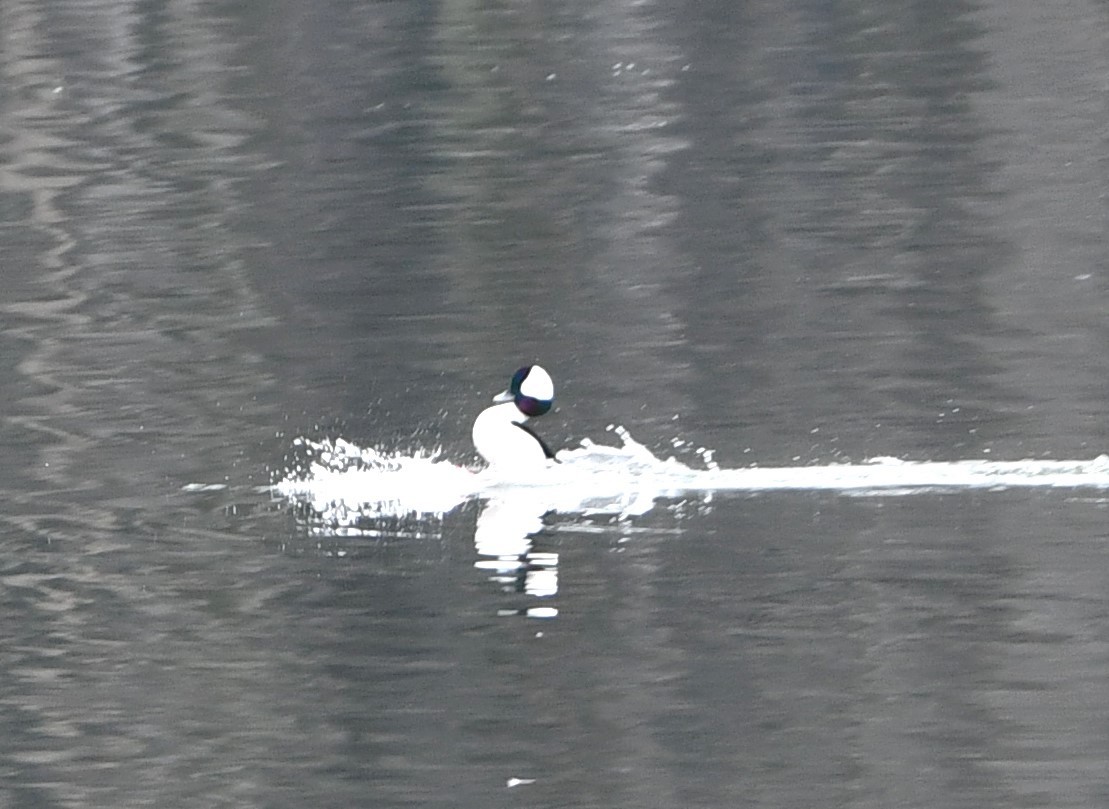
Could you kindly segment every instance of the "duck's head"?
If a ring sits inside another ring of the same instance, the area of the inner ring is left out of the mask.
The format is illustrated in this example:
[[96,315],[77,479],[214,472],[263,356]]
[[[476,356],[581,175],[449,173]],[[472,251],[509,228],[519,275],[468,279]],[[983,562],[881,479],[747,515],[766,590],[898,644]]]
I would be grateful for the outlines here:
[[551,408],[554,396],[553,381],[547,372],[539,365],[521,367],[513,376],[509,389],[493,398],[495,402],[514,402],[518,410],[527,417],[536,417],[547,413]]

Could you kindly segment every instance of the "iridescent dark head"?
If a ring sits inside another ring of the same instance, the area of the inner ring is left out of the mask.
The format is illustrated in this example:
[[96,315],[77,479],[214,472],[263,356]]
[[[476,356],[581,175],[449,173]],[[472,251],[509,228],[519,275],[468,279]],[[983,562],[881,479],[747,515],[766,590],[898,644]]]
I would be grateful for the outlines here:
[[528,417],[536,417],[547,413],[551,408],[554,396],[553,383],[549,375],[540,365],[524,366],[516,371],[512,378],[509,390],[497,397],[499,401],[514,401],[518,410]]

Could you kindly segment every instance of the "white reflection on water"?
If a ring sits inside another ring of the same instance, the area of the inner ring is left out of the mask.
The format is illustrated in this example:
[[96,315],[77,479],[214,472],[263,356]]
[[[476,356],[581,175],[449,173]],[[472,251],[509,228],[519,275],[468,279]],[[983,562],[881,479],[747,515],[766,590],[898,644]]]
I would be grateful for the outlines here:
[[[306,458],[275,485],[274,491],[298,505],[300,519],[310,532],[325,535],[371,536],[397,533],[400,520],[406,535],[434,534],[442,517],[470,499],[482,502],[473,537],[478,566],[505,589],[541,598],[558,592],[558,555],[534,551],[533,537],[545,528],[544,518],[552,512],[588,520],[605,515],[620,522],[648,513],[660,499],[689,495],[709,500],[713,492],[731,491],[818,490],[898,496],[965,489],[1003,489],[1021,487],[1109,488],[1109,454],[1088,461],[1068,460],[909,462],[879,457],[868,463],[768,468],[725,469],[713,463],[711,450],[700,450],[706,468],[696,469],[674,458],[659,459],[621,427],[612,427],[622,446],[598,445],[586,439],[579,448],[558,453],[559,463],[530,478],[501,478],[491,469],[472,469],[455,465],[435,453],[385,453],[341,440],[297,440]],[[556,615],[552,607],[544,617]]]

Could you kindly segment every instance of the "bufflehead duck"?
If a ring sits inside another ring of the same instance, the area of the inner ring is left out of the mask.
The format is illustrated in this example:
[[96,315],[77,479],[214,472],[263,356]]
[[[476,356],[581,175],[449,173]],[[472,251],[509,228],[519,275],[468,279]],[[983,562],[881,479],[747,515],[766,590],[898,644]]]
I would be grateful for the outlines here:
[[553,382],[547,372],[539,365],[521,367],[512,378],[510,388],[494,398],[495,404],[482,412],[473,423],[472,437],[476,450],[490,466],[538,467],[546,465],[549,459],[555,459],[555,452],[525,423],[529,418],[541,416],[550,410],[554,397]]

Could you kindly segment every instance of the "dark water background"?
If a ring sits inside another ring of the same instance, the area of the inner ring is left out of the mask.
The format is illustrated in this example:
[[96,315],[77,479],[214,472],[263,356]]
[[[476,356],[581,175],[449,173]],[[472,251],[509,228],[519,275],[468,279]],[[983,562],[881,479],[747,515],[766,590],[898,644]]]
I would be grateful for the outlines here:
[[[722,466],[823,463],[885,455],[925,460],[1092,457],[1109,449],[1109,283],[1106,241],[1109,7],[1105,2],[812,0],[690,3],[655,0],[269,3],[0,1],[0,806],[1089,807],[1109,804],[1109,499],[1103,491],[1014,491],[871,498],[819,493],[736,495],[661,507],[621,526],[554,518],[535,543],[561,556],[557,620],[497,615],[531,603],[473,569],[473,504],[422,530],[365,539],[313,535],[256,488],[275,479],[296,436],[344,436],[360,444],[409,451],[441,445],[449,459],[470,462],[469,423],[517,365],[540,359],[557,380],[560,407],[542,423],[547,438],[566,444],[617,422],[660,451],[676,436],[713,448]],[[220,492],[184,492],[191,483],[226,484]]]

